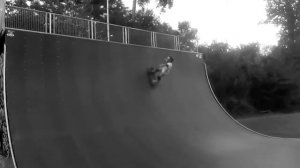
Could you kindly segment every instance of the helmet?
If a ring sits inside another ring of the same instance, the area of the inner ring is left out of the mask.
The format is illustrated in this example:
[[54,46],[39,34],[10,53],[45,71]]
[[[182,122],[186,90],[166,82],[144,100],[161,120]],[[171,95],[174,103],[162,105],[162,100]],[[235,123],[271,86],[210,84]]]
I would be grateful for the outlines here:
[[175,60],[170,56],[169,55],[166,59],[166,62],[173,62]]

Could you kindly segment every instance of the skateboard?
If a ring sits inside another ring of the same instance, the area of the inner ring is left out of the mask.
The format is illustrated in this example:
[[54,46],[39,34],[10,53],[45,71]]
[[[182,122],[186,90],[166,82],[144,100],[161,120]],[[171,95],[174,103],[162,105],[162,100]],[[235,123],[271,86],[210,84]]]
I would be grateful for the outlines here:
[[156,74],[156,69],[152,67],[147,70],[147,74],[150,86],[154,87],[157,86],[158,82],[159,84],[159,79]]

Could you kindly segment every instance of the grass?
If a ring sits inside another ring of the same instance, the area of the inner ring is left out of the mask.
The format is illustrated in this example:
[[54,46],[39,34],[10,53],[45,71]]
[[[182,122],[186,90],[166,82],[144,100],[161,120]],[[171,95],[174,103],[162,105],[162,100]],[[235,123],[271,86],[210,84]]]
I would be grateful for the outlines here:
[[279,114],[267,115],[259,117],[255,117],[240,119],[238,121],[247,127],[255,131],[266,135],[278,137],[289,138],[300,138],[300,113],[295,113],[291,114]]
[[0,155],[0,168],[14,168],[11,158],[7,158],[3,157]]

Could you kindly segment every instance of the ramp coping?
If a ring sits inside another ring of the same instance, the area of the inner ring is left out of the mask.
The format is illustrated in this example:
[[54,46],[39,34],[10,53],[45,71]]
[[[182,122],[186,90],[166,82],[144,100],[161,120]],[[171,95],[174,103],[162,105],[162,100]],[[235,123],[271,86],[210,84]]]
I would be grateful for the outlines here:
[[33,33],[46,34],[56,36],[66,37],[80,39],[85,40],[96,41],[112,43],[124,45],[131,46],[141,47],[148,48],[163,50],[178,52],[187,53],[196,54],[197,57],[200,59],[204,59],[198,55],[197,54],[201,54],[202,53],[192,52],[194,51],[177,50],[165,48],[153,47],[141,45],[133,44],[126,44],[121,42],[109,41],[92,39],[79,37],[67,35],[54,34],[50,34],[48,33],[35,31],[20,29],[15,28],[11,28],[7,27],[8,30],[17,31],[31,32]]

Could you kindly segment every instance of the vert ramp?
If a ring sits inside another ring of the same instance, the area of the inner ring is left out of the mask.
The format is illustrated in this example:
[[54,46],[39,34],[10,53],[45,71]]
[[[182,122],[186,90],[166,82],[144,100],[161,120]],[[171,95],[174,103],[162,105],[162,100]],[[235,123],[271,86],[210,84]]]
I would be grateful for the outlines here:
[[[5,70],[6,84],[6,106],[15,165],[20,168],[174,168],[298,168],[300,164],[300,141],[296,139],[284,139],[265,136],[249,130],[235,122],[222,108],[214,97],[207,79],[205,66],[193,53],[189,53],[88,40],[22,31],[14,31],[14,37],[7,37],[6,66]],[[149,86],[146,74],[147,68],[161,63],[166,56],[172,56],[175,60],[174,67],[169,75],[162,80],[159,86],[154,89]]]

